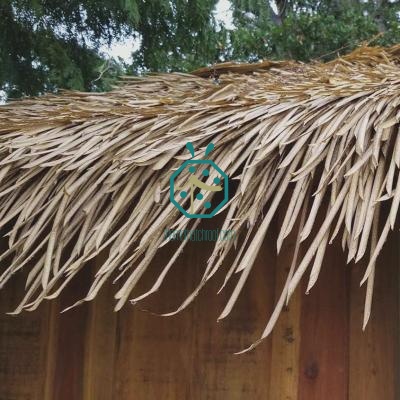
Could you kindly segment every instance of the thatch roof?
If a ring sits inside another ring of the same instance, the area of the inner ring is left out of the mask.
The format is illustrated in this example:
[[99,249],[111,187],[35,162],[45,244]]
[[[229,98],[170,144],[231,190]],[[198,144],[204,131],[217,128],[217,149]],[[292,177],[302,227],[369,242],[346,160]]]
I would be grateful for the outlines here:
[[[106,281],[112,279],[121,282],[115,297],[117,311],[131,298],[131,292],[150,264],[159,248],[165,244],[164,229],[194,228],[201,220],[185,218],[169,200],[169,180],[172,172],[191,156],[184,146],[189,141],[201,153],[211,141],[216,145],[212,158],[238,184],[228,203],[220,212],[224,217],[223,228],[235,230],[240,235],[238,241],[217,241],[198,286],[177,311],[186,307],[221,266],[228,253],[233,253],[235,258],[226,275],[226,282],[236,272],[241,276],[220,318],[229,315],[251,270],[267,231],[284,195],[288,192],[290,199],[277,240],[277,251],[294,227],[298,230],[292,265],[282,294],[262,336],[269,334],[282,308],[304,276],[308,274],[308,291],[315,283],[322,265],[326,246],[335,239],[341,241],[349,261],[367,258],[368,262],[363,281],[367,284],[364,325],[369,318],[376,260],[389,234],[397,222],[400,198],[400,64],[400,45],[389,49],[361,48],[347,56],[328,63],[303,64],[290,62],[244,65],[226,64],[185,74],[166,74],[124,78],[114,91],[100,94],[72,92],[13,102],[0,108],[1,155],[0,170],[0,225],[8,235],[8,247],[0,258],[9,262],[0,277],[1,288],[19,270],[28,270],[25,295],[15,312],[36,309],[43,299],[55,298],[89,261],[105,249],[109,249],[84,301],[92,300]],[[157,290],[187,242],[176,247],[175,256],[159,267],[159,278],[148,292],[134,299],[134,304]],[[309,243],[302,253],[298,250],[307,238]],[[388,210],[387,215],[379,212],[384,205]]]

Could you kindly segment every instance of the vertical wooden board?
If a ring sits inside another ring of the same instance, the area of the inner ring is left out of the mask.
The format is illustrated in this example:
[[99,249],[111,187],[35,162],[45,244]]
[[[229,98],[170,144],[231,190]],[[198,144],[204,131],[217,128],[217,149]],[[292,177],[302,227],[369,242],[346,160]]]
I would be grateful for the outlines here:
[[42,400],[45,379],[46,347],[46,337],[48,310],[47,305],[43,305],[40,309],[32,313],[26,313],[16,316],[5,315],[14,309],[22,297],[24,282],[18,274],[0,293],[0,400]]
[[[259,338],[272,311],[274,295],[276,253],[271,235],[266,239],[247,281],[230,315],[224,320],[216,323],[217,318],[228,300],[239,277],[233,277],[230,285],[218,296],[217,293],[219,286],[223,281],[226,271],[221,271],[200,296],[194,307],[196,324],[193,328],[192,333],[195,338],[191,350],[193,357],[192,375],[193,399],[204,399],[217,400],[221,399],[240,400],[247,400],[268,398],[269,384],[269,379],[271,368],[271,338],[267,339],[253,351],[239,355],[232,354],[247,347]],[[193,248],[193,252],[201,252],[201,249]],[[203,258],[199,256],[198,259],[200,264]],[[231,264],[233,257],[227,264]]]
[[399,244],[399,235],[392,234],[378,260],[376,267],[375,284],[371,318],[364,332],[362,331],[362,327],[365,292],[365,286],[360,289],[359,284],[365,271],[366,263],[361,263],[352,267],[351,302],[350,343],[349,400],[373,400],[377,399],[392,400],[398,400],[399,372],[399,274],[400,260],[398,248]]
[[[193,338],[193,309],[191,308],[173,317],[161,317],[139,310],[143,307],[157,313],[172,311],[180,304],[193,287],[193,268],[190,256],[190,252],[186,249],[177,262],[167,281],[161,290],[146,301],[135,306],[128,303],[117,315],[116,361],[114,375],[114,399],[122,400],[141,399],[157,399],[170,400],[192,398],[190,393],[191,361],[190,343]],[[158,253],[154,262],[154,273],[144,277],[137,294],[149,288],[154,281],[155,275],[168,261],[171,255],[170,250],[166,250]]]
[[[271,371],[269,400],[297,400],[298,390],[300,349],[301,337],[300,325],[301,309],[301,294],[298,289],[291,298],[289,304],[285,306],[271,334],[272,338],[272,348]],[[278,256],[277,255],[276,270],[275,303],[278,301],[286,281],[292,261],[296,240],[296,236],[292,234],[286,239]]]
[[48,376],[51,380],[47,383],[49,395],[48,400],[83,400],[84,373],[85,337],[87,326],[88,305],[87,303],[63,313],[61,313],[64,309],[72,305],[78,300],[84,297],[88,287],[91,265],[89,264],[76,277],[58,299],[54,301],[53,310],[52,324],[50,328],[54,337],[52,345],[48,352],[47,366],[54,369],[47,371]]
[[298,400],[319,400],[323,399],[336,400],[346,400],[348,396],[348,301],[349,271],[342,251],[337,242],[332,245],[328,246],[319,278],[309,295],[304,294],[307,284],[307,275],[303,281],[303,287],[297,290],[302,290],[300,369],[298,396]]
[[58,325],[59,307],[57,299],[47,303],[48,311],[48,316],[46,322],[46,331],[43,337],[45,350],[44,354],[45,358],[44,371],[45,377],[43,391],[43,400],[52,400],[53,396],[55,376],[56,367],[55,350],[58,337]]
[[[132,394],[143,400],[158,398],[175,400],[189,398],[194,400],[211,399],[250,399],[267,398],[270,366],[270,341],[266,341],[254,351],[240,356],[232,354],[249,345],[258,338],[271,311],[273,298],[275,258],[269,240],[257,261],[236,307],[227,319],[217,324],[216,320],[232,289],[232,284],[220,295],[216,293],[223,280],[223,271],[210,281],[188,309],[173,317],[162,318],[141,312],[130,306],[125,307],[118,315],[117,342],[117,353],[114,396],[120,400],[131,399]],[[155,311],[170,311],[183,301],[199,281],[213,243],[191,243],[184,251],[160,292],[142,306]],[[155,264],[158,271],[169,258],[168,254],[158,254]],[[149,286],[151,279],[145,280],[145,286]]]
[[[117,315],[113,310],[114,301],[113,296],[116,288],[109,281],[98,294],[95,300],[89,303],[89,308],[85,339],[86,337],[84,359],[84,400],[113,400],[113,388],[116,336],[116,325]],[[101,261],[100,257],[96,262]]]
[[395,398],[400,400],[400,245],[399,247],[400,239],[400,231],[397,231],[393,236],[390,242],[389,246],[393,246],[392,250],[394,254],[394,259],[395,271],[395,276],[397,279],[397,323],[395,328],[396,330],[396,338],[397,336],[396,346],[397,346],[394,357],[395,357],[395,369],[394,373],[395,385]]
[[[48,326],[49,306],[44,304],[34,312],[28,312],[15,316],[5,314],[13,311],[22,299],[24,294],[25,277],[23,273],[16,273],[0,292],[0,400],[42,400],[44,395],[44,386],[46,374],[47,334]],[[4,236],[0,241],[0,247],[3,251],[8,248]],[[0,272],[3,268],[9,260],[3,260],[0,265]]]

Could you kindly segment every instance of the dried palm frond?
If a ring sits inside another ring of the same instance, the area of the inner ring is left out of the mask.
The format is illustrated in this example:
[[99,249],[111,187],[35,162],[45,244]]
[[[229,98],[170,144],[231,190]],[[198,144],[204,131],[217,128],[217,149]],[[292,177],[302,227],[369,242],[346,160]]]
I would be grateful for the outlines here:
[[[336,236],[340,238],[350,260],[360,261],[369,250],[369,261],[363,280],[368,282],[364,326],[369,318],[376,260],[398,217],[400,198],[400,84],[399,45],[388,49],[361,48],[349,55],[328,63],[303,64],[291,62],[238,65],[230,63],[198,71],[194,74],[166,74],[124,78],[112,92],[99,94],[72,92],[13,102],[0,108],[0,226],[8,231],[8,248],[0,258],[11,261],[0,277],[0,288],[20,269],[29,269],[25,295],[15,312],[36,309],[43,299],[55,298],[88,262],[105,249],[109,250],[83,302],[92,300],[108,279],[117,279],[122,283],[116,295],[116,311],[124,305],[161,246],[165,245],[164,230],[193,228],[200,222],[182,216],[169,200],[169,180],[171,173],[191,156],[184,150],[186,142],[192,142],[197,149],[203,149],[212,141],[215,145],[213,161],[240,183],[224,209],[223,228],[242,233],[238,248],[230,241],[217,241],[198,286],[176,312],[186,307],[220,267],[230,251],[237,257],[227,272],[225,284],[235,272],[241,275],[220,318],[225,318],[231,311],[244,285],[282,198],[287,192],[291,196],[277,239],[278,252],[299,218],[300,223],[293,261],[281,298],[260,340],[269,334],[283,306],[309,269],[309,291],[318,278],[326,248]],[[133,299],[134,303],[157,291],[187,242],[183,241],[170,261],[159,269],[159,277],[149,291]],[[388,218],[380,223],[380,209],[385,203],[389,210]],[[299,245],[308,238],[310,242],[303,257],[299,257]],[[325,215],[320,226],[317,222],[317,213]],[[215,71],[220,75],[218,81],[203,77],[215,77]]]

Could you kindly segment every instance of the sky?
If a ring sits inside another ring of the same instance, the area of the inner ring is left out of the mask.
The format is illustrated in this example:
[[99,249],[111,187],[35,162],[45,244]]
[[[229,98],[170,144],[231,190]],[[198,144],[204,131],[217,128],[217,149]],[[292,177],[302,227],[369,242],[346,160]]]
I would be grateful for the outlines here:
[[[100,48],[102,52],[111,57],[117,58],[119,57],[128,63],[132,62],[132,52],[138,50],[140,43],[140,39],[129,38],[122,40],[113,42],[109,48],[106,44]],[[222,24],[228,29],[233,29],[232,19],[232,12],[230,8],[230,4],[229,0],[219,0],[216,6],[215,13],[216,20]]]

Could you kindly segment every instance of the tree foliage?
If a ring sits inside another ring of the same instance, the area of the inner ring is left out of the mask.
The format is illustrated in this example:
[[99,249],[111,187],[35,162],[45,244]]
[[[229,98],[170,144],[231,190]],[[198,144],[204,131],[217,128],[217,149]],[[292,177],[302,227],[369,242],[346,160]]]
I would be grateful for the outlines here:
[[64,1],[44,0],[0,0],[0,78],[1,88],[13,96],[36,94],[46,91],[52,91],[59,87],[86,90],[104,89],[107,85],[107,77],[95,85],[94,82],[104,61],[97,50],[101,40],[111,42],[113,37],[132,34],[134,25],[138,20],[138,11],[131,2],[122,0],[88,0],[83,2],[75,0]]
[[221,56],[223,45],[217,45],[225,42],[224,32],[218,29],[213,13],[218,0],[177,0],[173,1],[155,0],[150,2],[142,1],[140,7],[140,16],[137,28],[141,38],[141,47],[134,55],[133,72],[142,71],[186,71],[219,60]]
[[[62,88],[84,90],[107,90],[118,74],[126,72],[135,74],[150,71],[189,71],[200,66],[227,60],[253,61],[267,58],[308,60],[316,58],[328,58],[350,50],[365,40],[375,37],[372,44],[387,45],[400,42],[400,29],[399,24],[400,2],[393,0],[301,0],[231,0],[231,6],[234,29],[228,29],[217,22],[214,13],[217,0],[0,0],[0,88],[12,97],[37,94]],[[119,60],[109,60],[100,52],[101,45],[126,37],[135,37],[140,46],[133,54],[133,64],[125,65]]]
[[375,37],[371,44],[389,45],[400,41],[399,15],[400,11],[399,1],[358,1],[354,0],[296,1],[276,1],[273,9],[272,3],[259,0],[232,0],[234,24],[237,28],[230,33],[230,45],[227,49],[229,58],[244,60],[256,60],[262,58],[295,59],[303,61],[308,61],[315,58],[334,57],[344,52],[348,52],[363,42]]

